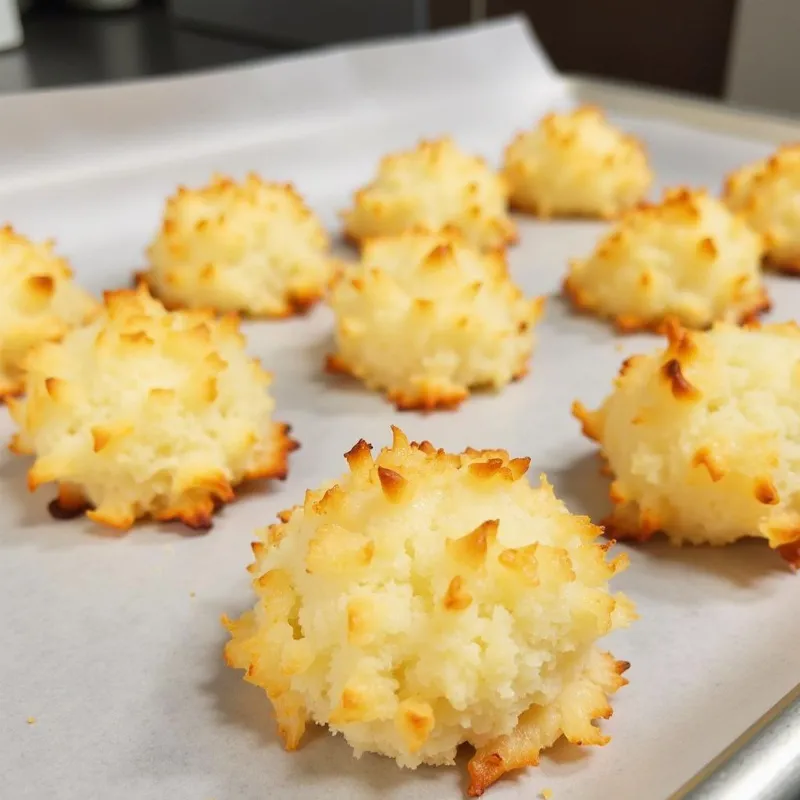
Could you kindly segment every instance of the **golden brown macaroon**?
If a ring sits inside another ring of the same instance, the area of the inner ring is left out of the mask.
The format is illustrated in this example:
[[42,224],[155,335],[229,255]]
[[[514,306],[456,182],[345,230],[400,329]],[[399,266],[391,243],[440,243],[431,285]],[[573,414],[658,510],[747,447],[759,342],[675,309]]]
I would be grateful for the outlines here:
[[279,514],[281,522],[259,532],[250,572],[258,603],[238,620],[224,620],[232,637],[224,650],[228,665],[246,671],[245,680],[264,689],[274,707],[280,734],[288,750],[297,749],[309,721],[343,735],[358,756],[367,751],[386,755],[405,767],[452,764],[459,744],[469,742],[477,750],[469,765],[470,795],[477,796],[507,771],[538,764],[539,754],[563,736],[573,744],[604,745],[609,740],[592,721],[612,715],[608,697],[627,682],[620,675],[629,666],[597,648],[597,639],[635,619],[634,607],[623,594],[609,594],[608,581],[628,563],[624,554],[607,561],[607,546],[596,543],[601,531],[585,517],[571,515],[544,478],[533,488],[525,476],[530,461],[499,450],[473,450],[450,455],[426,442],[412,443],[395,427],[393,444],[374,458],[363,439],[345,455],[350,469],[335,482],[307,492],[303,503]]
[[212,308],[220,313],[235,312],[257,317],[284,317],[303,312],[323,296],[333,273],[328,237],[323,227],[291,184],[268,183],[252,172],[242,183],[217,175],[208,186],[195,190],[182,187],[167,201],[162,227],[148,249],[149,268],[138,276],[168,308]]
[[216,506],[233,501],[235,485],[254,478],[285,478],[288,454],[296,445],[288,436],[288,426],[272,420],[274,402],[267,389],[272,377],[247,353],[234,316],[216,320],[211,311],[169,312],[143,289],[105,293],[103,314],[89,326],[69,332],[60,343],[43,345],[29,360],[24,400],[10,402],[11,413],[19,428],[11,446],[14,452],[36,456],[27,478],[30,491],[48,482],[58,483],[58,498],[53,509],[56,515],[85,514],[96,521],[125,531],[138,519],[178,520],[195,529],[209,527]]
[[720,323],[707,332],[689,332],[671,325],[667,349],[626,359],[613,389],[598,411],[590,412],[577,401],[572,408],[586,435],[598,442],[614,479],[610,489],[614,510],[608,522],[608,532],[616,538],[646,539],[661,530],[675,543],[724,545],[744,537],[762,537],[796,567],[800,562],[800,329],[794,323],[743,328]]
[[26,358],[35,347],[44,342],[58,340],[70,329],[89,321],[98,311],[99,305],[94,299],[75,284],[67,261],[53,253],[53,242],[35,243],[14,231],[11,226],[0,227],[0,283],[3,288],[0,294],[0,402],[23,392]]
[[589,259],[572,261],[564,285],[565,293],[579,309],[610,319],[621,332],[645,329],[660,329],[666,320],[674,319],[691,328],[706,328],[716,321],[747,322],[771,306],[762,281],[760,265],[763,249],[762,239],[740,218],[705,192],[680,188],[668,190],[659,204],[645,204],[625,214],[611,232],[602,238]]
[[466,244],[460,236],[450,233],[430,233],[418,230],[366,241],[359,264],[344,268],[331,290],[329,301],[335,315],[336,352],[327,361],[328,370],[356,376],[369,387],[383,392],[399,409],[445,409],[457,407],[475,386],[499,389],[525,373],[534,344],[533,328],[541,314],[544,298],[526,299],[511,280],[503,252],[484,253]]
[[800,274],[800,144],[782,145],[770,158],[739,169],[727,178],[724,189],[724,198],[731,208],[739,212],[753,229],[763,235],[765,240],[767,265],[792,274]]
[[375,179],[355,194],[353,208],[343,214],[346,235],[357,243],[376,236],[395,235],[420,226],[434,232],[451,229],[459,233],[470,243],[482,249],[499,249],[517,240],[516,228],[508,215],[508,188],[504,177],[492,170],[483,159],[463,153],[449,137],[437,140],[421,142],[415,149],[386,156],[380,163]]
[[612,219],[642,200],[654,179],[643,146],[635,137],[625,134],[609,123],[600,109],[592,106],[584,106],[569,112],[547,114],[534,129],[519,133],[505,151],[504,172],[510,187],[510,200],[512,207],[541,217],[578,216]]

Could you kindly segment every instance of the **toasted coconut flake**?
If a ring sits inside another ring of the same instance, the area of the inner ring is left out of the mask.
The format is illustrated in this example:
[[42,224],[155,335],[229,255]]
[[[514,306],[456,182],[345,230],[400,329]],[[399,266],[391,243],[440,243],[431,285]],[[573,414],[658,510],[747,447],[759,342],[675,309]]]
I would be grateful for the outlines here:
[[484,565],[490,542],[496,541],[499,524],[499,520],[487,520],[479,525],[470,533],[457,539],[446,539],[446,550],[456,563],[476,569]]
[[674,542],[723,545],[745,537],[763,537],[791,562],[800,548],[800,514],[796,509],[800,495],[800,434],[794,421],[800,400],[800,386],[788,366],[800,360],[800,330],[793,324],[772,324],[742,328],[719,322],[710,331],[687,334],[673,327],[668,330],[668,345],[664,350],[634,359],[616,380],[615,389],[597,412],[584,412],[591,420],[590,436],[598,441],[612,473],[611,497],[616,507],[605,524],[607,534],[620,538],[645,540],[662,531]]
[[[286,747],[295,747],[308,719],[342,733],[358,754],[368,751],[384,754],[406,767],[452,763],[459,743],[470,742],[479,749],[470,766],[472,794],[478,794],[505,771],[538,762],[538,753],[563,735],[576,744],[604,744],[608,739],[590,723],[611,713],[607,697],[622,685],[621,664],[596,649],[596,639],[636,618],[631,605],[623,595],[609,595],[607,581],[627,564],[625,558],[607,560],[608,543],[597,544],[598,530],[586,518],[571,516],[546,482],[534,489],[523,475],[528,459],[511,459],[504,450],[471,450],[451,455],[426,442],[412,443],[395,427],[392,446],[375,455],[373,468],[351,468],[326,488],[307,492],[303,505],[281,515],[281,522],[260,532],[250,573],[258,600],[254,610],[226,625],[232,636],[225,649],[226,664],[244,670],[247,680],[264,688],[275,708]],[[387,501],[387,475],[403,477],[404,502]],[[499,464],[477,496],[473,465]],[[320,515],[325,496],[337,501]],[[366,448],[359,444],[348,453],[348,461]],[[495,479],[505,469],[513,479]],[[480,522],[487,509],[497,516]],[[509,690],[498,694],[499,681]],[[475,650],[477,637],[486,644]]]
[[528,456],[524,458],[515,458],[510,460],[508,464],[508,468],[511,473],[514,480],[521,478],[528,470],[530,466],[531,460]]
[[384,494],[389,501],[395,503],[402,502],[406,496],[408,485],[408,481],[396,471],[382,467],[378,467],[378,474],[380,483]]
[[761,503],[767,505],[776,505],[780,503],[780,497],[776,488],[770,479],[761,477],[756,479],[755,484],[755,495],[757,500]]
[[673,358],[668,360],[662,367],[662,374],[669,384],[672,394],[677,400],[696,400],[699,392],[687,381],[682,372],[680,363],[678,359]]
[[373,462],[371,454],[372,446],[361,438],[352,449],[345,454],[345,457],[351,469],[352,470],[372,468]]
[[708,447],[699,447],[692,458],[692,466],[704,466],[707,472],[712,481],[716,482],[722,479],[725,474],[725,470]]
[[[667,317],[664,324],[663,332],[667,337],[670,347],[670,352],[674,352],[679,358],[689,359],[696,354],[696,348],[693,342],[691,332],[682,327],[679,321],[673,317]],[[622,376],[627,365],[630,365],[642,356],[632,356],[624,362],[620,373]]]
[[81,515],[90,507],[80,488],[69,484],[61,484],[58,488],[58,492],[57,497],[48,505],[48,510],[54,519],[65,520],[72,519]]
[[[538,543],[521,548],[512,548],[504,550],[499,554],[498,559],[501,564],[525,580],[530,586],[538,586],[539,560],[537,556],[539,549]],[[569,572],[563,576],[568,580],[574,579],[574,574],[569,567]]]
[[415,753],[423,747],[435,725],[435,720],[433,710],[429,704],[411,699],[407,699],[399,704],[396,719],[397,727],[403,737],[410,752]]
[[265,477],[285,477],[288,453],[297,446],[288,436],[288,426],[271,421],[273,402],[266,389],[270,376],[246,355],[237,327],[190,312],[168,312],[143,289],[106,294],[105,311],[93,324],[67,334],[61,343],[45,345],[29,359],[25,400],[16,403],[11,412],[19,428],[14,440],[14,452],[35,454],[36,460],[27,477],[31,491],[47,481],[59,483],[59,497],[52,513],[64,516],[80,507],[93,520],[125,531],[138,519],[147,516],[160,521],[179,520],[191,528],[208,529],[217,506],[234,499],[233,487],[244,480]]
[[796,540],[787,544],[779,545],[776,549],[778,553],[789,565],[794,570],[800,569],[800,531],[798,531]]
[[[330,301],[336,317],[336,354],[327,357],[326,370],[360,378],[368,387],[381,390],[401,410],[455,409],[468,395],[470,388],[478,386],[498,389],[524,373],[534,344],[533,327],[541,315],[541,299],[527,301],[509,279],[505,259],[498,254],[483,255],[452,234],[431,234],[420,230],[397,236],[371,240],[365,244],[360,265],[347,268],[332,290]],[[476,276],[481,278],[479,291],[464,291],[475,283]],[[435,254],[436,269],[430,269],[431,254]]]
[[347,638],[349,644],[360,646],[367,645],[378,628],[377,623],[374,604],[369,598],[359,597],[349,601],[347,607]]
[[598,108],[585,106],[568,113],[546,115],[533,130],[520,133],[506,149],[504,172],[511,189],[511,204],[517,209],[545,218],[555,216],[576,216],[613,218],[642,200],[652,181],[652,175],[642,144],[632,136],[624,134],[611,125]]
[[601,241],[588,259],[572,261],[564,285],[566,295],[578,309],[610,319],[619,331],[625,333],[648,329],[659,331],[679,322],[688,327],[704,329],[716,321],[746,323],[771,306],[760,275],[763,242],[741,219],[704,191],[668,190],[659,205],[644,204],[625,214],[616,227]]
[[443,602],[445,609],[452,611],[461,611],[469,607],[472,602],[472,595],[466,590],[464,579],[460,576],[455,576],[448,586]]
[[67,262],[55,254],[52,241],[37,244],[17,233],[9,226],[0,227],[0,280],[4,289],[0,294],[0,403],[21,394],[24,389],[26,359],[35,348],[43,343],[58,340],[68,331],[89,321],[98,313],[98,303],[75,284]]
[[330,255],[328,237],[321,223],[290,184],[269,183],[250,173],[242,183],[216,175],[208,186],[195,190],[180,190],[167,200],[163,225],[148,249],[150,268],[137,276],[169,309],[192,308],[212,308],[219,312],[238,312],[252,316],[281,318],[304,313],[323,296],[334,272],[334,263]]
[[594,417],[594,413],[589,411],[579,400],[573,402],[571,409],[572,414],[581,424],[582,434],[595,441],[599,441],[600,434],[597,422]]
[[[397,235],[419,226],[435,232],[450,231],[460,234],[476,247],[489,250],[501,248],[517,240],[517,232],[507,213],[508,189],[505,180],[490,169],[483,159],[467,155],[460,151],[450,138],[422,142],[415,149],[387,156],[381,161],[375,180],[354,194],[354,207],[343,215],[346,235],[352,241],[361,243],[376,236]],[[430,269],[448,258],[448,244],[444,242],[430,249],[425,263]]]
[[117,441],[133,432],[133,425],[125,422],[94,426],[90,428],[93,444],[93,452],[98,453]]

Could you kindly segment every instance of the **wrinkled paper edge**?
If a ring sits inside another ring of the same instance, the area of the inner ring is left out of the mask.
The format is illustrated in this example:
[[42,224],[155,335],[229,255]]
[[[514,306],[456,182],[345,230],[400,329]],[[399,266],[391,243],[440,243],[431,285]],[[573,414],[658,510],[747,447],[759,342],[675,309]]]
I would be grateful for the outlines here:
[[89,87],[39,91],[0,97],[0,172],[3,176],[0,192],[61,177],[67,180],[94,170],[125,167],[133,158],[152,162],[168,151],[185,153],[244,146],[257,135],[262,140],[297,136],[334,121],[383,112],[389,106],[412,109],[445,96],[463,95],[467,103],[471,92],[523,82],[533,92],[559,81],[559,77],[526,20],[520,15],[447,31],[366,44],[330,48],[296,56],[270,59],[198,74]]

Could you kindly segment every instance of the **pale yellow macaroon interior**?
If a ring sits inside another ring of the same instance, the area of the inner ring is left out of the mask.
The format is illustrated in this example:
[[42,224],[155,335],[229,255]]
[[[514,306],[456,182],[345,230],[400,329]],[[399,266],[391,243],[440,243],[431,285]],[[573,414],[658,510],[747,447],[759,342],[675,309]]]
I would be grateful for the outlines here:
[[605,744],[608,740],[591,721],[611,714],[607,697],[626,682],[619,675],[627,667],[596,648],[598,638],[633,621],[634,611],[626,597],[608,590],[609,579],[628,564],[625,555],[607,559],[608,544],[595,541],[601,532],[585,518],[570,514],[545,480],[533,487],[525,476],[530,462],[497,449],[449,454],[427,442],[413,443],[396,428],[392,445],[373,457],[368,444],[361,440],[346,456],[350,470],[334,481],[307,493],[302,503],[279,514],[281,522],[259,532],[250,571],[257,600],[254,610],[227,624],[232,636],[225,650],[228,664],[246,671],[246,680],[264,689],[275,709],[279,730],[288,749],[297,747],[309,721],[343,734],[357,755],[368,751],[388,755],[404,766],[453,763],[458,744],[469,742],[479,749],[470,766],[472,792],[477,794],[508,770],[538,763],[539,752],[562,736],[581,744]]
[[528,300],[510,278],[503,253],[482,253],[455,234],[416,230],[397,236],[381,237],[365,242],[359,263],[344,268],[331,291],[330,304],[334,312],[336,350],[328,363],[329,368],[355,376],[369,387],[383,392],[400,408],[453,408],[463,401],[476,386],[499,389],[525,373],[534,344],[533,329],[542,312],[543,298]]

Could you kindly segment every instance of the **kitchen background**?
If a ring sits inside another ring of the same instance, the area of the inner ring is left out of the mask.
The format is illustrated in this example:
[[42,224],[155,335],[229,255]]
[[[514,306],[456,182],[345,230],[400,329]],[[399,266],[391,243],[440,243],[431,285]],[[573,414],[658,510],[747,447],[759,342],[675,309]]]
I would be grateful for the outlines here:
[[[512,13],[526,14],[556,66],[562,71],[600,76],[724,99],[737,105],[787,113],[800,113],[800,94],[796,90],[800,69],[797,33],[800,29],[799,0],[491,0],[59,0],[20,0],[24,43],[0,54],[0,92],[170,74],[246,61],[331,43],[444,28]],[[0,28],[4,4],[15,5],[19,0],[0,0]]]

